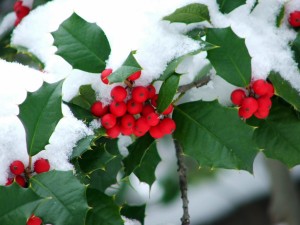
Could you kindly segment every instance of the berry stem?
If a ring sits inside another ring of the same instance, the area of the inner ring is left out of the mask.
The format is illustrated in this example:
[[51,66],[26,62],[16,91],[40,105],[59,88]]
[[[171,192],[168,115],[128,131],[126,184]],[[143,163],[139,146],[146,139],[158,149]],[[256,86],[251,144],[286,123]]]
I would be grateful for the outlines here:
[[197,81],[193,82],[189,84],[183,85],[178,87],[178,92],[183,93],[195,87],[198,88],[203,86],[207,84],[211,79],[210,75],[205,77]]
[[29,160],[28,167],[26,167],[25,171],[25,175],[27,179],[31,178],[32,175],[31,174],[32,158],[33,157],[29,156]]
[[174,139],[174,141],[176,153],[178,167],[179,183],[181,194],[182,201],[183,205],[183,215],[181,219],[182,225],[190,225],[190,218],[188,206],[189,202],[188,197],[188,193],[186,168],[184,164],[183,157],[184,153],[182,148],[178,141]]
[[132,88],[132,84],[129,80],[125,79],[127,80],[124,80],[124,83],[130,88]]

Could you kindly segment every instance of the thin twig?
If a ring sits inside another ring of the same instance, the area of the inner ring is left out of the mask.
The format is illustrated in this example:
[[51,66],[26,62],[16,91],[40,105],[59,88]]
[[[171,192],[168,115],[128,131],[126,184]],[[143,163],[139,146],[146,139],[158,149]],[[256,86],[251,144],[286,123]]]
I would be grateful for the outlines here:
[[187,181],[186,168],[183,161],[183,152],[182,148],[177,140],[174,140],[175,147],[176,151],[177,162],[178,166],[179,182],[183,207],[183,215],[181,219],[182,225],[190,225],[190,218],[188,206],[189,202],[188,197],[188,192]]
[[193,82],[189,84],[183,85],[178,87],[178,92],[182,93],[187,91],[195,87],[198,88],[205,85],[211,80],[210,76],[207,76],[195,82]]

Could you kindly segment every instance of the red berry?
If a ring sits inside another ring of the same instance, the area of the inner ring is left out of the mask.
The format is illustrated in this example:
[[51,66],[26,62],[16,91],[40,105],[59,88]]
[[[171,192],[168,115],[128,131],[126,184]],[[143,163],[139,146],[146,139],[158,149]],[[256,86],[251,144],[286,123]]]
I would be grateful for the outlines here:
[[117,138],[119,135],[121,131],[119,126],[116,124],[115,126],[111,128],[106,130],[107,135],[111,138]]
[[132,99],[130,99],[127,103],[127,111],[131,114],[133,115],[141,113],[141,112],[143,108],[143,104],[141,103],[136,102]]
[[124,101],[127,96],[127,92],[125,88],[121,86],[118,86],[114,87],[111,91],[111,96],[115,101],[120,102]]
[[101,74],[101,79],[104,84],[108,84],[109,82],[108,78],[107,77],[112,73],[112,69],[108,68],[108,69],[103,70]]
[[246,108],[240,107],[238,111],[239,116],[244,119],[246,119],[250,118],[253,114],[254,113],[250,111],[245,109]]
[[127,107],[125,102],[118,102],[114,101],[110,104],[109,108],[111,113],[117,117],[121,117],[121,116],[125,115],[126,111],[127,111]]
[[138,71],[130,75],[127,79],[130,81],[134,81],[138,79],[138,77],[139,79],[141,75],[141,71]]
[[18,175],[15,177],[15,181],[22,187],[26,187],[26,182],[24,177],[20,175]]
[[264,108],[262,109],[267,109],[269,110],[271,108],[272,104],[272,102],[269,97],[263,96],[259,97],[257,100],[258,106],[258,110]]
[[133,128],[128,128],[121,126],[120,125],[120,130],[122,134],[128,136],[132,134],[133,132]]
[[141,86],[137,86],[132,89],[132,99],[136,102],[142,103],[146,101],[148,98],[149,92],[148,94],[148,89],[145,87]]
[[232,103],[238,106],[240,106],[241,105],[243,100],[246,96],[246,92],[244,90],[240,89],[238,89],[234,90],[231,94],[231,99]]
[[258,103],[256,99],[252,97],[247,97],[243,99],[241,106],[243,109],[244,110],[248,111],[253,114],[256,110],[257,112],[258,107]]
[[148,98],[150,98],[150,99],[154,97],[156,93],[156,91],[155,87],[151,84],[147,86],[148,92]]
[[25,6],[22,6],[18,8],[15,12],[17,16],[17,18],[21,20],[26,16],[29,14],[30,10],[31,9]]
[[6,182],[5,186],[8,186],[12,184],[14,179],[12,178],[7,178],[7,182]]
[[154,126],[159,125],[157,124],[161,121],[160,120],[159,114],[158,114],[154,112],[150,113],[146,116],[144,117],[146,120],[149,126]]
[[272,84],[268,83],[267,84],[267,91],[265,95],[267,97],[271,98],[274,94],[274,86]]
[[156,139],[161,138],[165,135],[164,134],[161,129],[159,125],[158,126],[154,126],[150,128],[149,132],[152,137]]
[[39,173],[48,172],[50,169],[50,164],[48,160],[48,159],[41,158],[37,160],[36,160],[34,164],[34,171],[39,174]]
[[300,11],[295,11],[291,13],[290,12],[289,18],[288,20],[291,26],[294,27],[300,27]]
[[151,104],[155,107],[157,107],[157,104],[158,94],[155,94],[151,99]]
[[161,120],[159,124],[159,126],[161,130],[164,134],[169,134],[173,133],[176,128],[176,126],[175,121],[170,118],[166,118],[162,120]]
[[25,169],[25,167],[23,163],[24,162],[19,161],[21,160],[17,160],[13,162],[10,165],[10,171],[15,175],[19,175],[23,173]]
[[135,120],[134,116],[130,114],[128,114],[124,115],[121,119],[121,126],[125,128],[131,129],[133,128],[135,124]]
[[109,129],[115,126],[117,122],[116,117],[115,115],[109,113],[105,115],[101,118],[101,123],[104,128]]
[[133,129],[133,133],[136,137],[140,137],[144,136],[147,132],[143,132],[138,130]]
[[103,116],[104,115],[108,112],[108,106],[103,106],[102,102],[98,101],[94,103],[91,107],[91,112],[94,116],[99,117]]
[[148,124],[146,119],[144,117],[140,117],[140,118],[136,120],[134,128],[134,132],[137,132],[141,134],[145,134],[150,128],[149,124]]
[[151,105],[147,104],[148,105],[144,105],[144,106],[141,113],[143,116],[146,116],[151,113],[155,112],[155,110]]
[[268,108],[259,108],[254,114],[254,116],[258,118],[259,119],[266,119],[264,118],[268,117],[269,113],[270,112]]
[[17,0],[14,5],[13,8],[15,12],[21,8],[22,6],[22,1],[18,0]]
[[162,113],[163,115],[167,115],[171,113],[172,113],[172,112],[174,108],[172,104],[170,105],[169,105],[167,109],[165,109]]
[[28,220],[26,224],[27,225],[41,225],[42,223],[42,222],[41,218],[34,216],[36,215],[31,215],[31,216]]
[[268,82],[262,79],[260,79],[255,81],[254,81],[252,85],[252,88],[254,92],[258,95],[265,95],[267,93],[268,83]]

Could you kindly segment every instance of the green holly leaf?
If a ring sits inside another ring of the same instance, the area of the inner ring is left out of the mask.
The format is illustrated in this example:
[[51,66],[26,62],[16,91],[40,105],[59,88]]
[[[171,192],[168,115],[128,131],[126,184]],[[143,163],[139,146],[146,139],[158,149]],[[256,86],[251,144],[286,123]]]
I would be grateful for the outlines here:
[[48,201],[39,196],[30,188],[23,188],[19,186],[15,181],[12,185],[8,186],[0,186],[0,197],[1,201],[0,206],[0,225],[22,225],[26,224],[27,219],[30,217],[38,205],[42,202]]
[[247,125],[239,118],[237,109],[233,108],[223,107],[217,101],[209,102],[197,101],[195,102],[185,103],[174,108],[173,117],[176,123],[176,129],[173,136],[180,142],[183,147],[184,153],[197,160],[202,167],[214,167],[232,169],[243,169],[251,172],[253,168],[253,162],[258,150],[252,139],[254,128]]
[[92,85],[81,85],[79,89],[79,94],[73,98],[70,102],[83,108],[87,110],[90,110],[91,106],[96,102],[96,95],[95,90],[90,86]]
[[57,124],[63,116],[61,109],[62,99],[62,88],[63,80],[52,84],[44,83],[40,89],[32,93],[28,93],[26,100],[19,106],[20,110],[19,117],[25,129],[26,133],[27,150],[29,155],[33,156],[45,149],[45,147],[49,142],[50,137],[54,131]]
[[122,65],[122,66],[115,71],[109,76],[108,77],[109,83],[116,83],[125,81],[130,75],[141,70],[142,70],[142,68],[138,63],[134,56],[135,52],[135,51],[130,52],[130,53],[127,58]]
[[63,171],[49,171],[51,172],[42,173],[37,175],[30,178],[30,184],[34,192],[43,198],[50,199],[46,203],[42,204],[35,210],[35,214],[41,216],[44,222],[53,224],[58,225],[85,225],[85,219],[88,209],[86,198],[86,187],[78,181],[78,179],[74,176],[72,171],[65,172]]
[[90,110],[91,109],[86,109],[82,107],[77,105],[69,102],[64,102],[66,101],[62,102],[67,105],[70,109],[74,116],[79,120],[81,120],[86,123],[90,123],[91,121],[95,119],[95,118],[92,114]]
[[144,223],[144,219],[146,215],[145,216],[146,205],[136,206],[124,205],[121,210],[121,214],[127,218],[132,219],[138,220],[143,225]]
[[267,157],[279,160],[281,161],[289,167],[297,166],[300,162],[300,138],[299,140],[300,125],[299,114],[290,107],[290,105],[278,98],[274,98],[270,114],[266,119],[261,121],[258,128],[254,131],[254,139]]
[[285,12],[285,6],[284,3],[280,9],[279,13],[276,18],[276,27],[280,27],[284,20]]
[[293,42],[291,46],[291,48],[294,53],[294,58],[297,64],[298,64],[298,68],[300,69],[300,32],[298,32],[298,33],[295,40]]
[[251,78],[251,58],[247,49],[245,42],[245,40],[239,37],[234,33],[230,27],[225,28],[216,28],[208,29],[206,41],[215,45],[219,46],[219,48],[216,48],[209,51],[207,57],[213,66],[216,70],[218,75],[220,76],[228,82],[236,86],[243,87],[247,86],[250,82]]
[[92,208],[88,213],[85,224],[92,225],[123,225],[124,223],[121,217],[120,212],[120,207],[115,203],[114,199],[97,190],[88,188],[87,191],[87,199],[89,204]]
[[276,95],[280,96],[282,98],[291,105],[297,110],[300,111],[300,97],[299,93],[296,89],[292,87],[290,83],[282,78],[280,74],[272,72],[269,76],[268,78],[272,83],[274,87]]
[[250,11],[251,14],[252,12],[256,7],[259,3],[259,0],[255,0],[255,1]]
[[89,72],[94,73],[99,73],[105,69],[106,65],[106,61],[109,56],[111,51],[109,43],[107,38],[103,30],[94,23],[90,23],[86,21],[75,13],[74,12],[71,16],[60,25],[57,31],[51,33],[54,39],[54,44],[58,49],[56,54],[61,56],[69,63],[73,66],[74,69],[78,69]]
[[172,22],[170,23],[175,23],[175,22],[188,24],[206,21],[210,22],[210,19],[208,7],[206,5],[198,3],[193,3],[177,9],[170,15],[164,17],[163,20],[166,20]]
[[153,139],[148,133],[144,136],[139,138],[132,144],[128,147],[129,155],[123,160],[124,164],[125,175],[128,176],[133,172],[135,173],[140,180],[146,182],[151,186],[155,179],[155,170],[157,166],[160,161],[160,158],[157,152],[155,139]]
[[75,158],[79,157],[84,153],[89,150],[91,150],[91,146],[93,145],[93,141],[95,137],[94,135],[90,135],[78,141],[76,145],[73,149],[72,156],[71,154],[70,160],[74,159]]
[[174,74],[171,76],[163,82],[161,87],[159,91],[158,99],[157,104],[157,110],[160,114],[161,113],[168,108],[168,107],[172,102],[177,90],[179,84],[180,78],[180,76],[176,74]]
[[246,4],[246,0],[233,0],[235,1],[229,0],[217,0],[217,2],[219,5],[219,10],[223,13],[229,13],[240,6]]

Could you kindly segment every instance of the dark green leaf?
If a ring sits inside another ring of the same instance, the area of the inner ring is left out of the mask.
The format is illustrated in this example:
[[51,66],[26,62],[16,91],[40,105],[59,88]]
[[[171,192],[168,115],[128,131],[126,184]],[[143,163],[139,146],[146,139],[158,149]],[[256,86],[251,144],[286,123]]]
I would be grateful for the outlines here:
[[97,190],[88,188],[87,191],[87,199],[89,204],[92,208],[93,209],[89,210],[85,224],[90,225],[123,225],[124,223],[122,219],[120,214],[120,210],[119,206],[115,203],[114,199]]
[[89,104],[89,109],[90,107],[90,106],[94,104],[96,101],[96,95],[95,90],[90,86],[92,85],[82,85],[81,87],[80,85],[79,92],[80,96],[82,96]]
[[254,129],[247,125],[239,118],[237,109],[224,107],[220,105],[217,101],[211,102],[206,102],[198,101],[196,102],[186,103],[174,108],[173,117],[176,123],[176,128],[174,136],[182,145],[185,153],[198,161],[201,167],[212,167],[236,169],[242,169],[252,171],[254,159],[258,151],[252,139]]
[[95,24],[89,23],[83,19],[74,12],[71,16],[60,25],[57,31],[51,33],[54,38],[54,44],[58,49],[56,54],[61,56],[76,69],[78,69],[89,72],[94,73],[99,73],[105,69],[106,65],[106,61],[109,56],[111,51],[109,43],[107,38],[103,30]]
[[202,40],[202,37],[206,35],[206,30],[205,30],[202,28],[196,28],[192,30],[185,34],[189,37],[193,39],[198,41]]
[[61,109],[62,99],[62,88],[63,80],[52,84],[44,83],[40,89],[32,93],[28,93],[26,100],[19,106],[20,110],[19,117],[22,122],[26,132],[27,150],[29,155],[33,156],[45,149],[45,147],[49,142],[50,137],[55,129],[56,125],[63,116]]
[[246,0],[217,0],[218,5],[219,3],[219,8],[222,13],[229,13],[238,7],[242,5],[246,4]]
[[127,58],[120,68],[119,68],[115,71],[108,77],[109,83],[113,83],[122,82],[127,79],[130,75],[138,71],[142,70],[142,67],[139,65],[134,56],[135,52],[131,52],[128,56]]
[[291,48],[294,53],[294,58],[297,64],[298,64],[298,68],[300,69],[300,33],[299,31],[296,38],[293,42]]
[[259,3],[259,0],[255,0],[255,1],[250,11],[251,12],[254,10]]
[[76,145],[73,149],[73,150],[72,154],[70,158],[71,160],[82,155],[84,153],[89,150],[91,150],[91,147],[93,143],[93,139],[96,137],[94,135],[90,135],[78,141]]
[[70,109],[74,115],[77,119],[81,120],[86,123],[90,123],[95,118],[91,113],[91,111],[84,108],[75,104],[68,102],[64,102]]
[[199,22],[206,21],[210,22],[210,18],[208,8],[206,5],[198,3],[193,3],[177,9],[173,13],[165,17],[162,19],[170,21],[172,23],[176,22],[188,24]]
[[296,89],[292,87],[290,83],[282,78],[280,74],[272,72],[268,77],[272,83],[274,87],[276,95],[280,96],[282,98],[291,105],[297,110],[300,111],[300,97],[299,93]]
[[251,58],[247,49],[245,42],[245,40],[239,37],[234,33],[230,27],[226,28],[218,28],[208,29],[206,41],[220,47],[208,51],[208,58],[213,66],[216,70],[218,75],[220,76],[228,82],[234,85],[241,87],[247,86],[250,82],[251,78]]
[[163,82],[161,87],[159,91],[159,95],[157,103],[157,110],[160,114],[161,113],[166,109],[168,108],[168,107],[172,102],[177,90],[179,84],[180,76],[175,74],[171,76]]
[[285,12],[285,6],[284,3],[280,9],[279,13],[276,18],[276,27],[280,27],[284,20]]
[[39,196],[30,188],[21,188],[15,181],[12,185],[8,186],[0,186],[0,200],[1,198],[0,207],[0,225],[22,225],[26,224],[27,219],[31,216],[37,206],[41,202],[43,198]]
[[267,157],[279,160],[288,166],[292,167],[300,163],[300,138],[299,140],[300,124],[299,115],[294,111],[290,105],[279,99],[274,99],[270,114],[266,119],[262,121],[259,127],[255,130],[254,135],[254,139],[257,143],[259,147],[263,149],[263,151]]
[[126,218],[133,219],[140,221],[142,225],[144,224],[144,219],[146,215],[145,214],[146,205],[136,206],[132,206],[127,205],[123,206],[121,210],[121,214],[125,216]]
[[42,204],[36,209],[35,214],[41,216],[44,222],[53,224],[58,225],[85,225],[85,219],[88,208],[85,192],[86,192],[86,187],[77,180],[72,171],[65,172],[61,171],[49,171],[51,172],[44,173],[34,176],[30,180],[30,184],[35,192],[40,196],[49,199],[46,203]]

